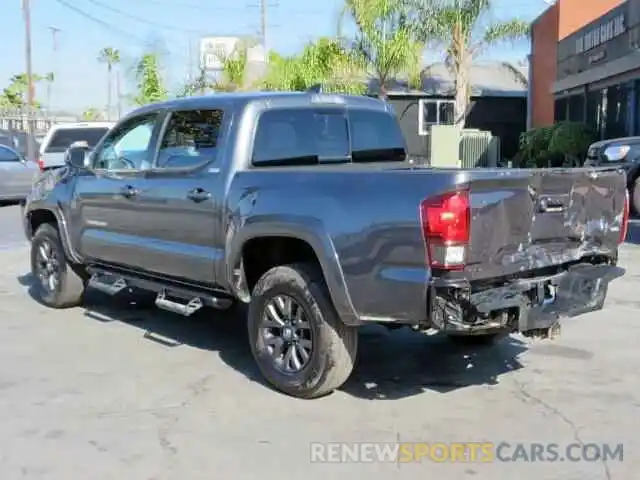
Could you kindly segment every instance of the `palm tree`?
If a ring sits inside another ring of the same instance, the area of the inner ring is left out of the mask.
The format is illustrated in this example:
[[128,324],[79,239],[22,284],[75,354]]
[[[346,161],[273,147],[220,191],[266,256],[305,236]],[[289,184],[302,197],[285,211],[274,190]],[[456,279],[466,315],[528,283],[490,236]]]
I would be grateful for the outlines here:
[[483,51],[499,43],[527,38],[529,33],[529,23],[516,19],[501,21],[490,21],[491,0],[413,0],[413,6],[417,12],[419,21],[414,23],[419,39],[428,43],[434,42],[445,47],[445,63],[454,80],[455,94],[454,116],[456,125],[463,127],[467,116],[470,103],[471,91],[470,71],[472,63]]
[[119,50],[109,47],[105,47],[99,52],[98,61],[101,63],[106,63],[108,72],[108,81],[107,104],[107,118],[109,121],[111,117],[112,97],[113,66],[120,63],[121,59]]
[[[352,51],[357,63],[361,64],[364,70],[374,75],[379,85],[379,95],[382,99],[387,97],[387,83],[402,73],[409,73],[409,83],[413,86],[418,83],[421,63],[421,55],[425,45],[416,34],[411,11],[406,0],[345,0],[342,17],[349,15],[357,27],[355,39],[352,43]],[[339,31],[343,30],[339,25]]]

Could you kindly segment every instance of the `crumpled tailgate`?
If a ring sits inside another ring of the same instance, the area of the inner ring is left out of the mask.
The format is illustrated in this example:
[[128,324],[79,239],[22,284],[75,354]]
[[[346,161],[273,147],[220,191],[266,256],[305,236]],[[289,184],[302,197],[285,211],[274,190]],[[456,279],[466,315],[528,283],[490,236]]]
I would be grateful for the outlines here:
[[620,239],[626,192],[625,174],[622,170],[609,168],[514,170],[498,177],[470,179],[471,207],[471,235],[465,272],[470,279],[492,278],[534,270],[575,261],[589,254],[614,255]]

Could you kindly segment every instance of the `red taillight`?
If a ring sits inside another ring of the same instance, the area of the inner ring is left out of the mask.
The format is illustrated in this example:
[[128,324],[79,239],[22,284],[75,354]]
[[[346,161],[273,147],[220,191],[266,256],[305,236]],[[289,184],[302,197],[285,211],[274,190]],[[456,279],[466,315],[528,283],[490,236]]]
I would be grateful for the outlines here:
[[456,270],[464,268],[470,235],[470,204],[468,191],[456,191],[423,200],[420,205],[421,222],[428,255],[428,263],[431,268],[450,270]]
[[37,162],[38,166],[40,170],[40,171],[44,171],[45,166],[44,164],[44,160],[40,157],[38,157]]
[[620,228],[620,235],[619,242],[620,244],[625,241],[628,229],[628,225],[630,212],[630,202],[629,193],[626,189],[621,223]]

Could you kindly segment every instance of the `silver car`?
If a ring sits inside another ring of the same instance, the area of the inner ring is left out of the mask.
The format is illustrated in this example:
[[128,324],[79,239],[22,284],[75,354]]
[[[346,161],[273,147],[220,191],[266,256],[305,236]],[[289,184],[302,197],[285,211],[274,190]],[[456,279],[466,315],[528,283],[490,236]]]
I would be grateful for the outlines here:
[[17,152],[8,146],[0,145],[0,201],[17,201],[24,200],[31,190],[34,179],[39,172],[38,166],[35,162],[31,162],[27,160]]

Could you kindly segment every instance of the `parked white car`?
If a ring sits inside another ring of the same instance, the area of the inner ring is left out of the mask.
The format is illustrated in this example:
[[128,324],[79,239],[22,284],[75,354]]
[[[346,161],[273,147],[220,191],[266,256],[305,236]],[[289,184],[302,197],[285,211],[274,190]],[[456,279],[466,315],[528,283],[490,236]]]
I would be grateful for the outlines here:
[[69,123],[53,125],[49,130],[41,143],[38,160],[38,165],[42,171],[54,168],[58,168],[65,165],[64,160],[66,151],[73,143],[80,142],[86,142],[90,149],[94,148],[96,145],[115,123],[113,122],[83,122],[81,123]]

